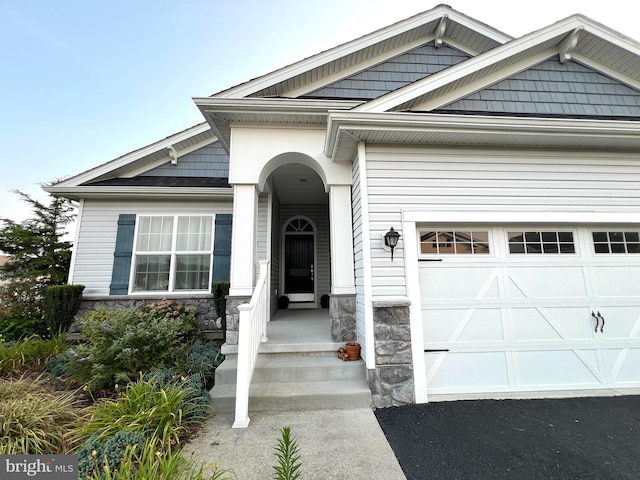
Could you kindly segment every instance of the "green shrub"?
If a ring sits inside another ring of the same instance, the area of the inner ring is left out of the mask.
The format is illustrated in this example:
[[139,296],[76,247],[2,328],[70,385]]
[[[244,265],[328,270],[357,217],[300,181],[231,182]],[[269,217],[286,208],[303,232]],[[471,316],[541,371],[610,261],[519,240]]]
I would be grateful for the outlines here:
[[58,356],[66,347],[66,337],[63,333],[50,339],[43,339],[39,337],[31,337],[25,338],[16,342],[6,343],[0,342],[0,375],[5,375],[10,374],[14,375],[22,373],[27,370],[41,368],[49,359]]
[[226,315],[226,296],[229,294],[230,282],[226,281],[214,282],[213,289],[214,305],[217,317],[221,317],[223,320],[223,325]]
[[78,456],[78,474],[81,479],[89,478],[89,477],[105,479],[105,464],[111,472],[119,469],[121,463],[125,456],[128,447],[137,446],[141,447],[145,444],[146,438],[142,433],[123,430],[116,433],[113,437],[105,439],[101,438],[97,434],[92,436],[83,447],[76,452]]
[[65,355],[67,363],[66,368],[75,380],[86,383],[88,388],[93,391],[112,386],[117,383],[124,384],[138,377],[138,373],[161,367],[173,366],[177,360],[185,356],[186,344],[197,338],[200,332],[194,311],[188,311],[180,304],[166,300],[143,307],[117,311],[98,310],[85,315],[81,321],[85,343],[80,344],[68,351]]
[[74,397],[73,392],[67,392],[61,395],[54,392],[40,381],[29,379],[0,381],[0,454],[65,454],[71,449],[68,433],[75,425],[79,417],[78,411],[73,407]]
[[84,289],[84,285],[54,285],[46,288],[45,291],[43,305],[43,313],[45,324],[52,333],[67,332],[73,320],[80,307],[82,298],[82,293]]
[[178,370],[187,374],[199,374],[202,378],[204,384],[207,389],[211,389],[214,385],[215,375],[215,370],[223,362],[224,358],[217,346],[216,342],[207,342],[197,341],[188,347],[188,348],[185,356],[178,360],[177,369]]
[[134,383],[130,383],[117,399],[108,399],[104,398],[86,409],[89,418],[86,423],[74,430],[73,436],[79,443],[97,434],[99,438],[110,438],[120,431],[138,432],[148,437],[155,436],[166,441],[176,443],[182,438],[186,437],[189,433],[199,422],[188,419],[198,407],[197,403],[186,401],[188,389],[181,386],[170,386],[165,389],[161,388],[153,381],[147,381],[140,379]]

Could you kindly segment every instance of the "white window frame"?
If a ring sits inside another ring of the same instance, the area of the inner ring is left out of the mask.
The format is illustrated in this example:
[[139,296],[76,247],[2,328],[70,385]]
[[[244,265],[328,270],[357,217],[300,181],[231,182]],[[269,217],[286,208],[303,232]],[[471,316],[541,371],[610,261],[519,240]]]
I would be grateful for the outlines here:
[[[177,213],[157,214],[137,214],[135,226],[131,262],[129,284],[129,295],[136,295],[152,296],[165,295],[189,295],[211,293],[213,270],[213,253],[215,230],[215,215],[210,215],[194,213]],[[145,255],[170,256],[169,273],[169,284],[167,290],[135,290],[136,259],[138,255]],[[208,289],[186,290],[175,290],[176,258],[179,255],[202,255],[206,253],[210,256],[208,282]],[[142,251],[138,252],[137,247],[140,223],[143,217],[159,218],[160,217],[173,217],[171,247],[171,251],[152,251],[154,252]],[[211,218],[211,242],[208,250],[188,251],[177,251],[178,227],[178,219],[182,217],[204,217]]]
[[[626,227],[618,227],[614,226],[612,227],[602,227],[604,228],[593,227],[589,228],[589,240],[591,247],[591,253],[596,257],[613,257],[640,256],[640,253],[636,252],[628,252],[626,237],[623,244],[625,247],[625,252],[595,252],[595,243],[593,236],[594,233],[605,233],[609,234],[613,232],[622,232],[624,233],[629,232],[640,233],[640,229],[636,226]],[[611,247],[610,238],[608,234],[608,239],[607,246]]]
[[[418,259],[428,260],[429,259],[447,259],[447,261],[467,261],[471,259],[478,261],[495,258],[495,252],[496,240],[494,237],[494,230],[493,226],[484,225],[480,226],[450,225],[417,223],[416,228],[416,236]],[[488,236],[489,253],[485,254],[480,254],[436,253],[423,253],[421,247],[421,237],[426,231],[449,232],[486,232]]]
[[[544,228],[538,225],[530,225],[526,226],[522,226],[508,227],[504,228],[504,243],[507,256],[512,257],[519,257],[538,258],[542,257],[549,258],[580,256],[580,244],[578,231],[575,227],[563,228]],[[564,232],[571,232],[573,238],[572,243],[575,251],[571,253],[556,252],[552,253],[539,252],[541,253],[526,253],[526,241],[522,243],[525,247],[525,252],[521,253],[512,253],[510,250],[509,233],[514,231],[523,233],[532,232],[540,232],[538,233],[551,232],[557,233]]]

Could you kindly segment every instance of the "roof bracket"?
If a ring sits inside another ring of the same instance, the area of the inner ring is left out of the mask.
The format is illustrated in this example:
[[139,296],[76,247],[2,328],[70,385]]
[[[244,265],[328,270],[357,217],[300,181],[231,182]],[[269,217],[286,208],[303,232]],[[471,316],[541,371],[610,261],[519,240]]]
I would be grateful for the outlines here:
[[565,63],[572,60],[572,56],[575,49],[577,45],[580,35],[580,33],[583,29],[583,27],[577,27],[561,42],[558,48],[559,50],[559,59],[561,63]]
[[438,24],[435,30],[434,35],[435,35],[434,40],[435,48],[440,47],[443,43],[442,39],[446,30],[447,25],[448,15],[443,15]]
[[171,165],[177,165],[178,163],[178,154],[175,148],[172,145],[167,147],[168,153],[169,158],[170,156],[171,161]]

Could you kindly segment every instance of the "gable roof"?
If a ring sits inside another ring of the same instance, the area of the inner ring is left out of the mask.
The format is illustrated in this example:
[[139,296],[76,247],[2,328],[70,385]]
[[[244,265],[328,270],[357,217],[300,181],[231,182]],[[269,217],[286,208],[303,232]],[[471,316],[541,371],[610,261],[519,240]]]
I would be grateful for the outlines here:
[[431,111],[451,103],[492,84],[555,56],[562,62],[574,59],[619,80],[640,91],[640,44],[582,15],[574,15],[547,27],[511,41],[454,66],[356,107],[354,111],[369,112],[408,111]]
[[211,96],[223,98],[264,97],[282,97],[295,98],[332,83],[337,80],[358,72],[429,42],[434,41],[439,45],[444,38],[448,44],[472,56],[492,49],[513,38],[446,5],[442,4],[434,8],[356,39]]

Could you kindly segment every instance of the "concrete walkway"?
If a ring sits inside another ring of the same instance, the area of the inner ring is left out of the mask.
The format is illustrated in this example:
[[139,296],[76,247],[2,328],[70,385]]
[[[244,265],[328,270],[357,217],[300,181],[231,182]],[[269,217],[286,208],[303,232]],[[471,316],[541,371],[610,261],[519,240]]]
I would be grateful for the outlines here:
[[254,415],[247,429],[232,429],[233,414],[219,414],[208,420],[196,439],[185,447],[184,455],[207,465],[219,464],[221,469],[232,468],[238,480],[268,479],[273,477],[273,466],[278,463],[273,451],[281,437],[280,431],[282,427],[289,426],[299,445],[301,457],[301,479],[310,480],[353,479],[382,480],[406,480],[402,470],[378,423],[372,409],[322,410],[274,413]]

